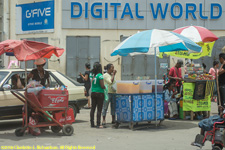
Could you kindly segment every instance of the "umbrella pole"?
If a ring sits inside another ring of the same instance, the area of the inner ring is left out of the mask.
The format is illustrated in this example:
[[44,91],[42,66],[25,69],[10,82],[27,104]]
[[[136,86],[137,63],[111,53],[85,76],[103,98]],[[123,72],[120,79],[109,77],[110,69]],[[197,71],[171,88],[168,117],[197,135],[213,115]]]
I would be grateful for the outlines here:
[[155,118],[156,116],[155,120],[155,124],[157,127],[157,71],[156,58],[157,60],[156,53],[156,47],[154,48],[155,54]]
[[27,85],[27,61],[25,61],[25,88]]
[[[25,104],[25,115],[26,113],[25,117],[26,115],[25,127],[28,127],[28,121],[29,123],[28,118],[29,120],[28,115],[28,104],[26,99]],[[25,89],[27,85],[27,61],[25,61]]]

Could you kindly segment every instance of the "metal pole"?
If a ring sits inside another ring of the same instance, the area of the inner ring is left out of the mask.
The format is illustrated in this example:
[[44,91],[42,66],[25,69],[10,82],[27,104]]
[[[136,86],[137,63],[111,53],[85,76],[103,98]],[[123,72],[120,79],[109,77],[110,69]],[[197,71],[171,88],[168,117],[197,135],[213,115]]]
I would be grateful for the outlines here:
[[157,63],[156,58],[157,60],[156,53],[156,47],[154,48],[155,54],[155,118],[156,116],[155,120],[155,124],[157,127],[157,66],[156,61]]
[[25,61],[25,88],[27,85],[27,61]]

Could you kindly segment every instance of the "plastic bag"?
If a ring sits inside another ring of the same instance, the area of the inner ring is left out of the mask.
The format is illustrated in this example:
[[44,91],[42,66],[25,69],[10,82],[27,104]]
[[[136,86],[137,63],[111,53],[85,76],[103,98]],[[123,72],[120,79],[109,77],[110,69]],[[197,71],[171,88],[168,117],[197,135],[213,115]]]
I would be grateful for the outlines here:
[[[45,118],[45,121],[52,121],[52,119],[46,115],[43,115],[47,117],[47,119]],[[48,111],[45,111],[47,114],[51,116],[51,114]],[[49,119],[47,120],[47,119]]]
[[33,80],[31,81],[30,81],[26,87],[27,88],[31,88],[43,86],[40,84],[40,80],[39,82],[34,80]]
[[104,95],[104,100],[107,101],[108,101],[109,97],[108,96],[108,85],[105,84]]
[[43,87],[40,83],[40,80],[39,82],[34,80],[30,81],[26,87],[27,89],[27,93],[34,93],[35,95],[39,94],[37,93],[43,89]]
[[34,93],[36,95],[44,88],[42,87],[37,87],[33,88],[29,88],[27,89],[27,93]]
[[31,117],[29,117],[29,131],[32,135],[37,136],[41,134],[41,133],[40,129],[36,127],[31,127],[34,126],[37,124],[36,120]]
[[115,93],[117,89],[117,84],[118,83],[114,82],[111,87],[112,87],[112,89]]

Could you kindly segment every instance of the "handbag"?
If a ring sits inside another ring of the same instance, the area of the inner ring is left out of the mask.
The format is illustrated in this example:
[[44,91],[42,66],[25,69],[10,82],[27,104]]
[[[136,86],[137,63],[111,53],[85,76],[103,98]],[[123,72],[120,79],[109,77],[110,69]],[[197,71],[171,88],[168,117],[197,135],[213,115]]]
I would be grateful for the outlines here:
[[113,83],[111,87],[114,92],[118,91],[117,90],[117,83],[115,83],[117,82]]
[[77,82],[82,83],[84,83],[84,79],[79,75],[77,78]]
[[109,100],[108,93],[108,87],[105,83],[104,96],[104,100],[107,102]]

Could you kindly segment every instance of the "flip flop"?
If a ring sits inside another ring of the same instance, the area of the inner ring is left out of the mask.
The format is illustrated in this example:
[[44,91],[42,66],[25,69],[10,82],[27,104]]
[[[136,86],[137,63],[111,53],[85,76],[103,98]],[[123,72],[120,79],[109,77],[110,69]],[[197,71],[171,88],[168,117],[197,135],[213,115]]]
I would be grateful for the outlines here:
[[106,128],[105,126],[96,126],[97,129],[101,129]]

